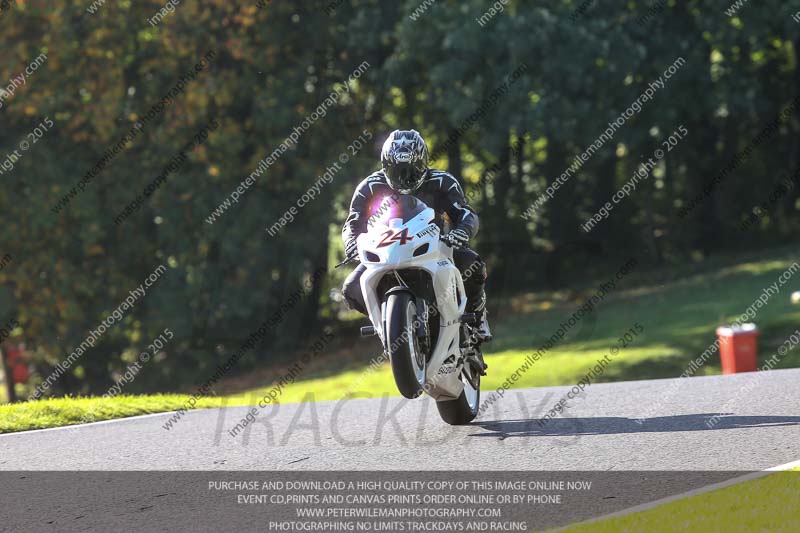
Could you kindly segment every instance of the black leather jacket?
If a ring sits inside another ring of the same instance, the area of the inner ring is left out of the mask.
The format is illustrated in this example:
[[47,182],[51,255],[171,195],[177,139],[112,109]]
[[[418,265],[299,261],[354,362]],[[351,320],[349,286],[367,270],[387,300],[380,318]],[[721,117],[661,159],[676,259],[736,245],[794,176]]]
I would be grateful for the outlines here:
[[[436,224],[443,230],[443,213],[447,215],[453,227],[464,230],[473,238],[477,233],[479,228],[478,217],[474,210],[467,204],[462,187],[454,176],[444,171],[433,169],[429,169],[423,182],[413,195],[436,211]],[[349,213],[342,230],[342,238],[346,246],[350,240],[367,231],[369,218],[377,209],[383,198],[390,196],[396,193],[388,184],[384,172],[381,170],[370,175],[358,185],[352,198]]]

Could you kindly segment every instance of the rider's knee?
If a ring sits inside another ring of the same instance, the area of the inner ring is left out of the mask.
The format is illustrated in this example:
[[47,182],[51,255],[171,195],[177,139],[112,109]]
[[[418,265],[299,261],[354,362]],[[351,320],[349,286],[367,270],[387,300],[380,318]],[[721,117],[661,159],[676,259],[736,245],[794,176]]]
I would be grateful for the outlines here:
[[487,276],[487,271],[486,264],[478,254],[472,250],[466,249],[458,266],[461,271],[463,279],[467,282],[477,284],[483,284]]
[[357,267],[348,275],[343,284],[342,289],[343,292],[346,293],[354,287],[360,285],[361,269]]
[[367,313],[365,306],[357,299],[352,297],[345,293],[345,299],[347,302],[350,309],[354,310],[366,315]]

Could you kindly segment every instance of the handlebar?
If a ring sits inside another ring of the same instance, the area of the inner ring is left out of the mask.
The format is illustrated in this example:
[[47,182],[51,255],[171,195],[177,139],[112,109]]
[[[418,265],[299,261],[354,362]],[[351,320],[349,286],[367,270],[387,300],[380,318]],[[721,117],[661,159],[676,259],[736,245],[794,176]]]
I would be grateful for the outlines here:
[[439,239],[448,246],[452,248],[456,248],[455,247],[452,241],[448,238],[447,239],[447,234],[440,234]]
[[334,268],[338,268],[347,264],[358,258],[358,254],[349,257],[346,257],[343,261],[337,264]]

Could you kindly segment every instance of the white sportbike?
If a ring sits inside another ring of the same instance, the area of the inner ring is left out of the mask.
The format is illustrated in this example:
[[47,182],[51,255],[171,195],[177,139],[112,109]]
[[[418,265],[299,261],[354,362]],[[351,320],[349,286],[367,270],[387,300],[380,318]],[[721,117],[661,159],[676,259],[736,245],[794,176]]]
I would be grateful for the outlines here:
[[477,315],[465,313],[466,299],[461,273],[453,262],[453,249],[440,235],[440,228],[434,223],[435,211],[416,198],[408,195],[399,195],[384,200],[376,214],[370,218],[367,232],[357,236],[358,257],[366,269],[360,280],[361,289],[372,326],[361,327],[362,336],[378,335],[389,358],[395,382],[401,394],[407,398],[415,398],[425,392],[435,399],[441,418],[450,425],[468,424],[477,415],[480,398],[480,363],[474,362],[480,357],[476,334]]

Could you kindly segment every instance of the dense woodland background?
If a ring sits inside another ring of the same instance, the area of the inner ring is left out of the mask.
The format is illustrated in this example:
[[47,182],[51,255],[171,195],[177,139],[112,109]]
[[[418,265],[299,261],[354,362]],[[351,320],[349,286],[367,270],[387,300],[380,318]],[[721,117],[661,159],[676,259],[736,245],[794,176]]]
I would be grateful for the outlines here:
[[[48,61],[0,109],[0,162],[46,117],[55,125],[2,177],[0,253],[12,258],[0,271],[0,322],[20,321],[12,340],[25,343],[41,376],[65,357],[162,262],[170,268],[149,294],[54,386],[52,393],[102,393],[143,346],[168,327],[176,334],[165,354],[130,386],[130,391],[177,389],[203,380],[321,266],[331,266],[342,256],[338,233],[355,184],[376,167],[384,135],[395,128],[416,128],[426,137],[440,167],[461,177],[483,224],[474,247],[489,261],[491,297],[568,286],[611,274],[632,255],[640,258],[641,268],[663,269],[729,251],[796,242],[800,221],[800,187],[785,192],[752,228],[739,227],[780,182],[800,170],[800,122],[796,112],[726,178],[709,198],[683,219],[678,211],[733,160],[800,92],[800,25],[791,18],[800,1],[763,0],[745,5],[734,18],[725,15],[726,3],[689,0],[654,1],[594,2],[580,15],[576,1],[513,1],[482,27],[475,20],[490,8],[490,2],[440,0],[411,20],[420,0],[319,2],[272,1],[261,10],[255,2],[185,1],[155,28],[147,22],[164,4],[159,1],[110,1],[88,14],[89,0],[20,1],[0,15],[0,85],[4,86],[41,52]],[[240,373],[306,343],[323,324],[336,324],[344,315],[335,294],[345,273],[340,269],[314,282],[306,298],[237,365]],[[520,215],[678,56],[687,63],[530,221]],[[209,49],[217,53],[208,67],[59,214],[50,209]],[[219,221],[211,225],[204,220],[299,124],[365,60],[371,67]],[[587,236],[579,227],[631,177],[638,163],[682,124],[690,133],[643,184]],[[269,238],[266,231],[366,128],[374,138],[278,236]],[[120,225],[112,221],[212,118],[220,125],[138,212]],[[444,150],[445,140],[523,63],[529,66],[503,98]]]

